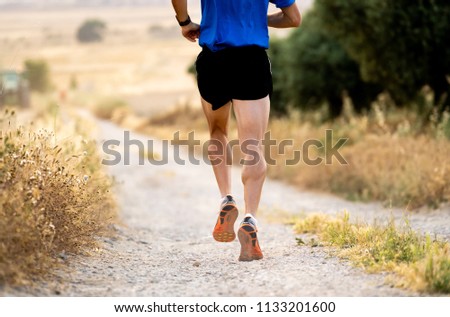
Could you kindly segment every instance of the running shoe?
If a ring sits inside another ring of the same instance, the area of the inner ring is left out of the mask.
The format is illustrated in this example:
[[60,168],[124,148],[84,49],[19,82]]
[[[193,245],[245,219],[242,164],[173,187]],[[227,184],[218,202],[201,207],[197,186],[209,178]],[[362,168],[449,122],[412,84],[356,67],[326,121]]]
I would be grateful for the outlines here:
[[261,251],[257,237],[257,229],[255,221],[252,217],[246,217],[241,224],[238,232],[238,236],[241,246],[241,252],[239,257],[239,261],[250,261],[262,259],[263,255]]
[[213,231],[213,236],[216,241],[221,242],[231,242],[235,240],[236,236],[234,229],[234,224],[237,218],[239,213],[234,200],[231,195],[227,195],[224,199],[221,205],[221,210],[217,222]]

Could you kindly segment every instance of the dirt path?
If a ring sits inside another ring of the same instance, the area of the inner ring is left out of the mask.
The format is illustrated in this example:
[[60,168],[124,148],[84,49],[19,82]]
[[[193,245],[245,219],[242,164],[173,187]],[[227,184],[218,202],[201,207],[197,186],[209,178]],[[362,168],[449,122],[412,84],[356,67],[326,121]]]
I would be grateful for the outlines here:
[[[265,260],[248,263],[237,262],[239,243],[220,244],[213,241],[211,232],[216,219],[219,201],[211,167],[205,164],[180,166],[171,159],[165,166],[137,165],[139,157],[137,151],[131,153],[131,166],[118,165],[108,168],[119,184],[117,190],[124,227],[117,227],[117,237],[104,240],[104,248],[97,256],[73,258],[71,262],[72,272],[59,274],[60,282],[40,286],[38,290],[8,290],[6,294],[25,295],[102,296],[403,296],[412,294],[402,290],[390,288],[384,284],[385,275],[369,275],[345,262],[329,256],[322,248],[298,247],[290,227],[278,224],[268,223],[261,218],[260,240],[265,256]],[[334,213],[345,208],[361,217],[388,216],[390,211],[381,210],[378,204],[351,203],[332,196],[300,192],[284,184],[269,180],[265,186],[262,204],[265,210],[280,208],[292,213],[316,211]],[[448,237],[450,229],[450,218],[443,212],[424,216],[419,214],[412,217],[413,225],[427,231],[437,232]],[[123,141],[123,129],[106,122],[98,122],[102,139],[115,139]],[[239,206],[243,206],[241,196],[242,190],[238,169],[234,169],[233,174]],[[148,140],[144,136],[132,134],[132,139]],[[162,149],[160,143],[155,142],[155,149]],[[394,211],[397,216],[401,211]]]

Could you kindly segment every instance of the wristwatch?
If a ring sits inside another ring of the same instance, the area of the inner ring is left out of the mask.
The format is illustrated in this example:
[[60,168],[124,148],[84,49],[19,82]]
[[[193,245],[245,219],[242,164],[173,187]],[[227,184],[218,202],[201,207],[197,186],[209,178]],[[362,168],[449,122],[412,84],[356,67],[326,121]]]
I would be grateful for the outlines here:
[[178,16],[175,16],[178,22],[181,27],[184,26],[186,26],[190,24],[191,22],[190,16],[188,15],[187,19],[184,21],[179,21],[177,17]]

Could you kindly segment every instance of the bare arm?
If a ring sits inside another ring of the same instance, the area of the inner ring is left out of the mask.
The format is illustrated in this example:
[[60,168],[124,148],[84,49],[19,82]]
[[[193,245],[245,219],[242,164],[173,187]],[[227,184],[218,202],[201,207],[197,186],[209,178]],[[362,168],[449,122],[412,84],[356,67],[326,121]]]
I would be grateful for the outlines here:
[[[200,32],[200,27],[198,24],[191,22],[191,23],[185,26],[181,27],[181,31],[183,36],[187,39],[192,42],[194,42],[199,38]],[[189,15],[188,16],[187,0],[172,0],[172,4],[174,9],[176,13],[176,18],[180,21],[185,21],[188,19]]]
[[275,28],[287,28],[296,27],[300,26],[302,18],[298,8],[295,2],[291,6],[284,8],[282,8],[280,12],[275,13],[268,15],[268,26]]

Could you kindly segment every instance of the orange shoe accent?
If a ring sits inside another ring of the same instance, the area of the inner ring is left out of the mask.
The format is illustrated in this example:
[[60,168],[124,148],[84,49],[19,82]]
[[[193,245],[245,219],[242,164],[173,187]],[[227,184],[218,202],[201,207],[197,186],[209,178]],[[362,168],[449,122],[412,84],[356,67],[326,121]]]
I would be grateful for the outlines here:
[[259,244],[257,237],[257,232],[256,228],[252,225],[248,223],[243,223],[239,229],[238,233],[238,237],[241,245],[241,252],[239,257],[239,261],[248,261],[259,260],[263,258],[263,255],[261,250]]
[[217,220],[217,222],[213,231],[213,236],[216,241],[221,242],[231,242],[235,240],[236,236],[234,229],[234,224],[238,216],[238,211],[237,207],[233,204],[225,204],[222,209]]

